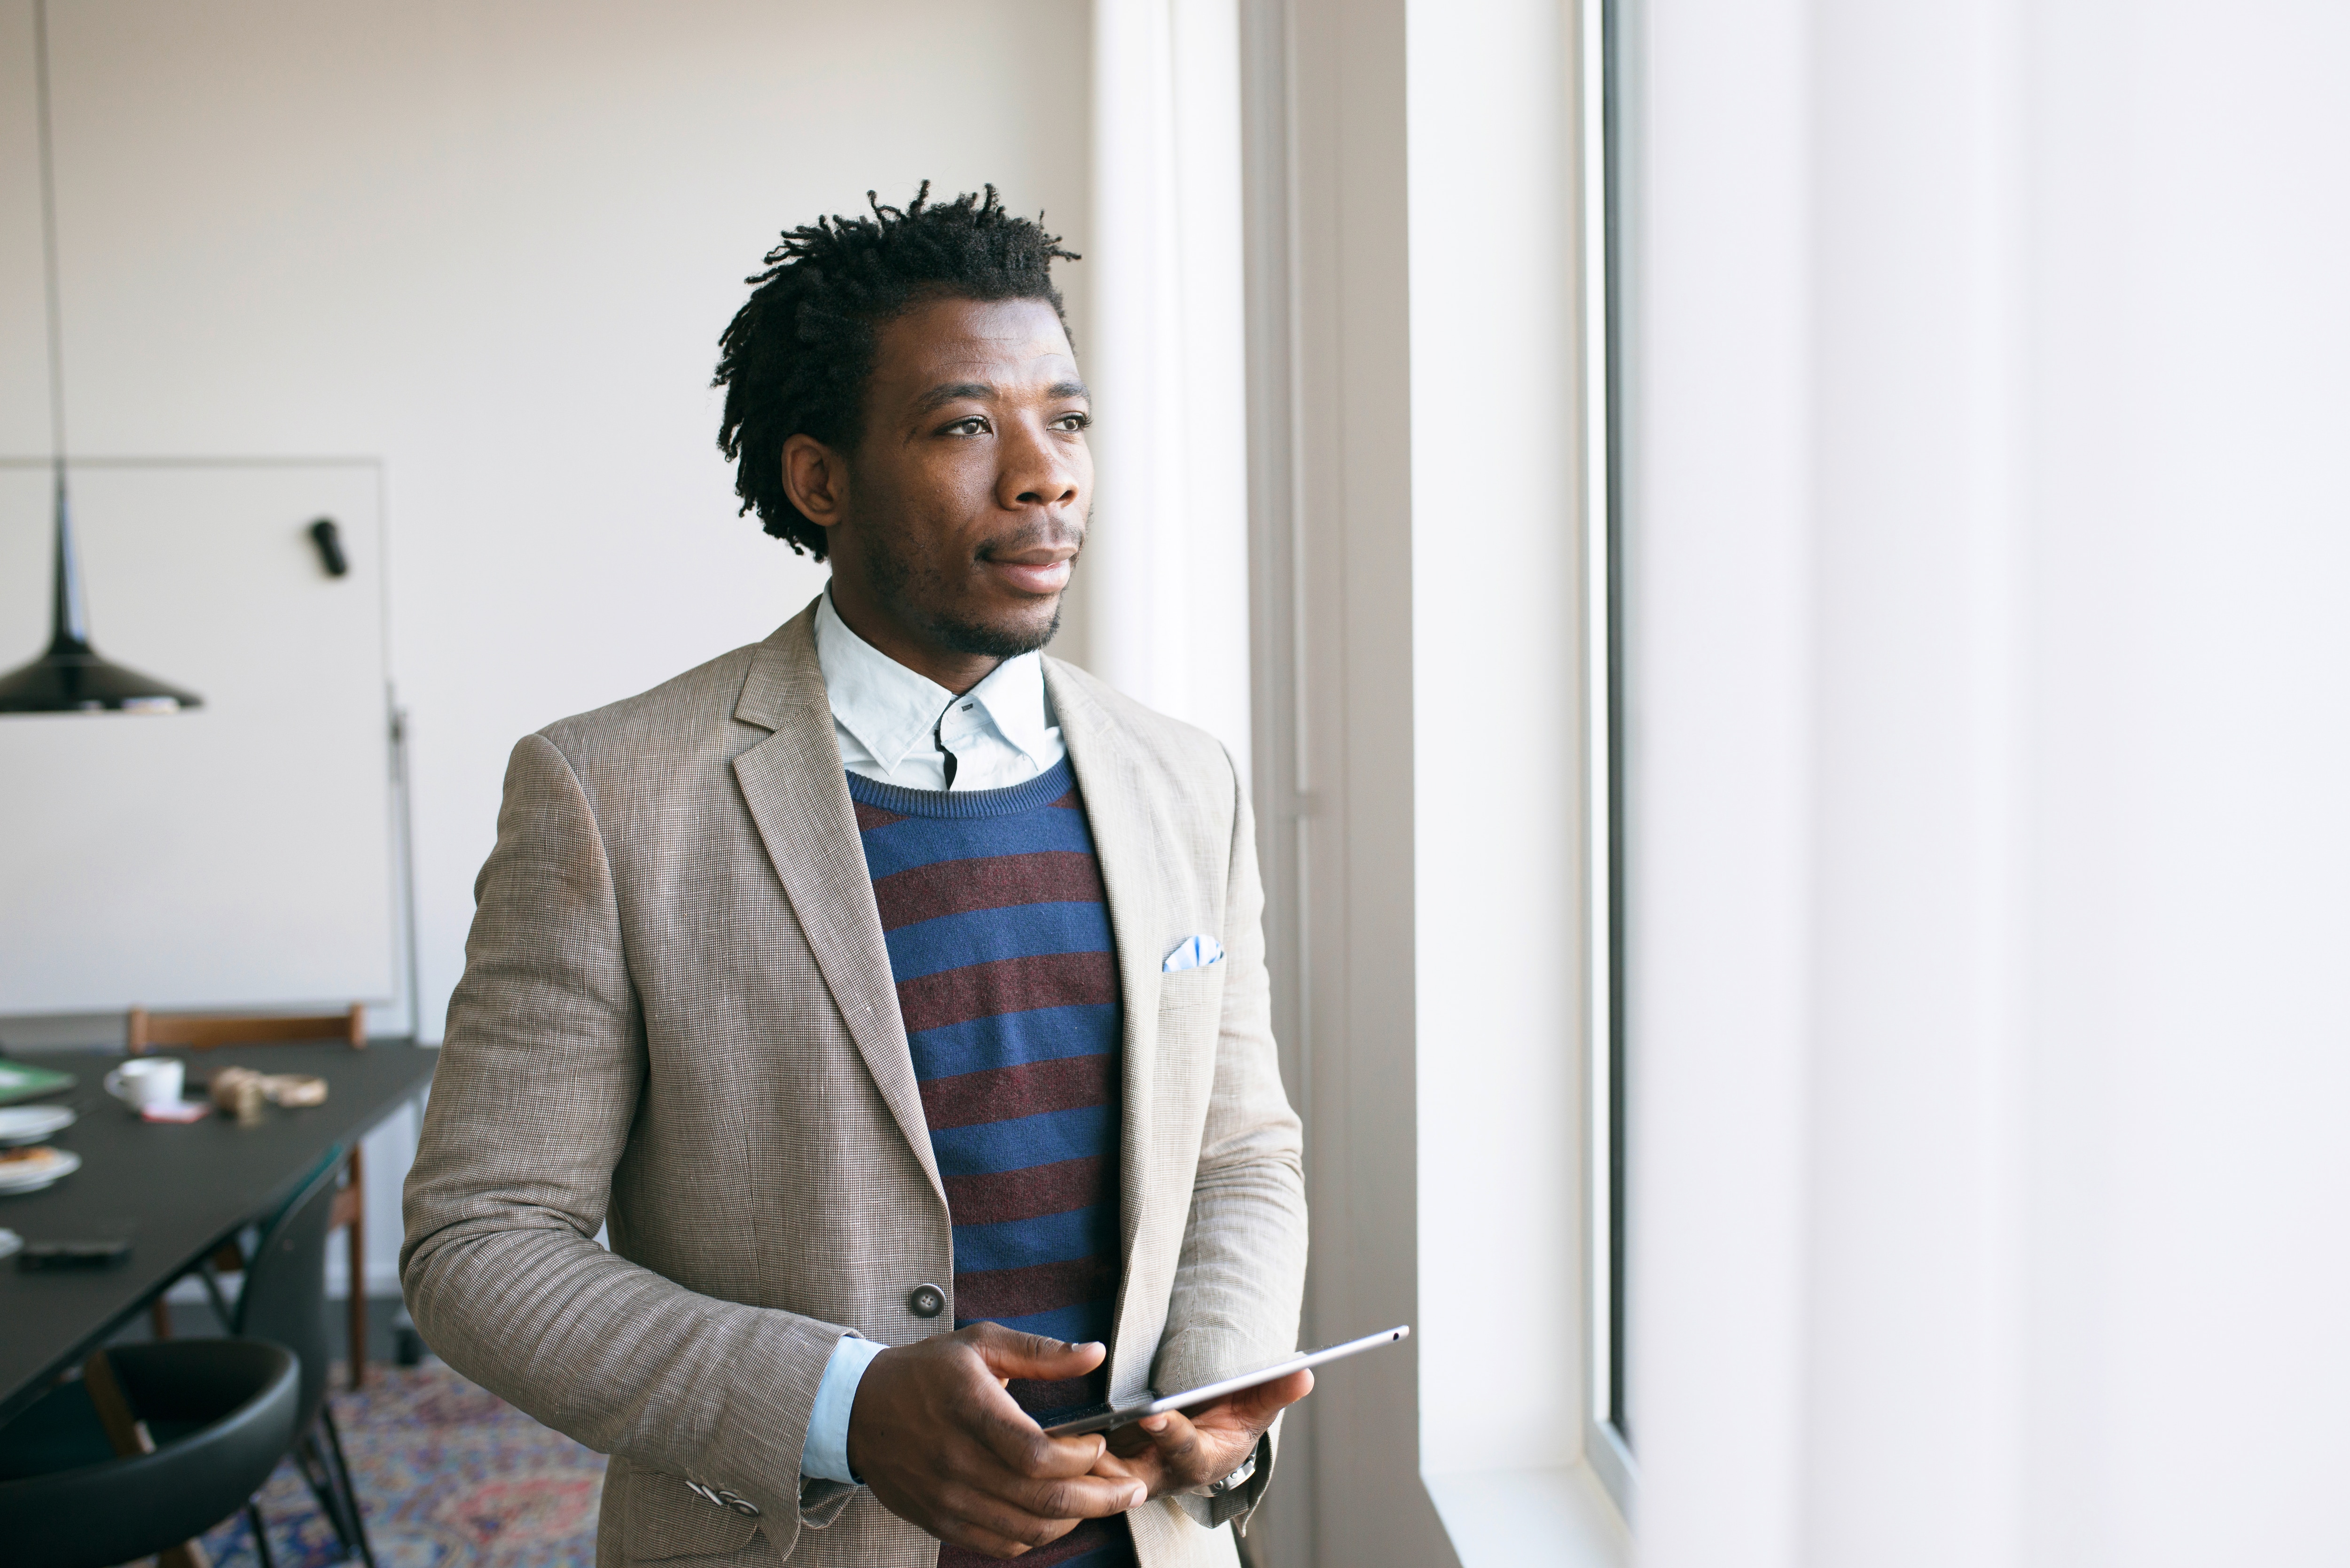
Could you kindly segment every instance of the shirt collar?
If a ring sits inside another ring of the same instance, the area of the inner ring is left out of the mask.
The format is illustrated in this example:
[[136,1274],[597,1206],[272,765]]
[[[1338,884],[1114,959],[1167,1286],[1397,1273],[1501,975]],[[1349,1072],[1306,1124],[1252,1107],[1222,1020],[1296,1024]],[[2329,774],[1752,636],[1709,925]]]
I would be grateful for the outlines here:
[[[819,600],[815,628],[816,649],[833,716],[888,771],[894,772],[915,747],[931,747],[933,727],[955,696],[945,688],[889,658],[856,635],[837,614],[828,585]],[[1004,660],[961,700],[977,702],[1006,742],[1036,763],[1040,773],[1059,761],[1056,729],[1045,684],[1041,653],[1034,651]]]

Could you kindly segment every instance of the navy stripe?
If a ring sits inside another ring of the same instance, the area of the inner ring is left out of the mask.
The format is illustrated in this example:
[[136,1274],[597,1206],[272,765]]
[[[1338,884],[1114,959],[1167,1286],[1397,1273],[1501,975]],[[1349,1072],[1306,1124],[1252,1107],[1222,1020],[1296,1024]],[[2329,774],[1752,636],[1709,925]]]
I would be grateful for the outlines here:
[[1116,1125],[1110,1106],[1079,1107],[1006,1121],[947,1129],[934,1129],[931,1136],[934,1153],[941,1177],[984,1175],[1098,1154],[1115,1148]]
[[1115,1327],[1115,1298],[1102,1299],[1044,1312],[996,1319],[957,1318],[956,1326],[961,1329],[975,1322],[993,1321],[1013,1330],[1071,1343],[1100,1342],[1107,1345]]
[[917,1077],[928,1079],[1096,1053],[1117,1046],[1120,1007],[1112,1002],[1044,1008],[992,1015],[911,1033],[909,1039]]
[[988,1224],[955,1226],[952,1231],[953,1264],[957,1275],[1084,1258],[1097,1251],[1114,1253],[1118,1249],[1118,1214],[1107,1206],[1093,1206],[1061,1213]]
[[884,936],[894,979],[899,984],[978,963],[1058,953],[1115,951],[1106,907],[1097,903],[1058,902],[1032,904],[945,916],[899,928]]

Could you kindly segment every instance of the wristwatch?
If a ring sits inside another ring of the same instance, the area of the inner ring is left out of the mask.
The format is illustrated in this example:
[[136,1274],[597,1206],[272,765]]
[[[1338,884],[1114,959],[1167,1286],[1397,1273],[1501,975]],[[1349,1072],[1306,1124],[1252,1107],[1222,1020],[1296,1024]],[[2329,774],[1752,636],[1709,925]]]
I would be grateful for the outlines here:
[[1224,1477],[1200,1489],[1201,1494],[1212,1498],[1222,1498],[1242,1488],[1255,1476],[1257,1466],[1256,1450],[1253,1448],[1249,1455],[1238,1468]]

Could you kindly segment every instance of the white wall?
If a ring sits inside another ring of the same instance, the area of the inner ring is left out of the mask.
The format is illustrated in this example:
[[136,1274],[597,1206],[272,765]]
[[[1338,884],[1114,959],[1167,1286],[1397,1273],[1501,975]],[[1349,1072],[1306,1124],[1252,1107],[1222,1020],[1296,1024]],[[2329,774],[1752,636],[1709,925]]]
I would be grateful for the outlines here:
[[2350,13],[2280,0],[2217,11],[2085,1],[1918,7],[1659,0],[1647,7],[1635,524],[1635,1396],[1645,1560],[1654,1564],[2330,1564],[2350,1555],[2335,1479],[2348,1463],[2350,1268],[2346,914],[2350,526],[2337,451],[2350,411]]
[[[434,1037],[462,963],[473,877],[491,845],[504,755],[519,735],[565,714],[621,697],[770,630],[815,592],[823,574],[735,515],[729,472],[713,448],[720,396],[707,389],[717,337],[780,227],[861,205],[868,187],[901,202],[923,176],[949,193],[987,182],[1087,249],[1089,21],[1084,0],[984,10],[919,0],[884,5],[442,3],[66,0],[51,15],[70,432],[78,451],[109,454],[372,454],[387,464],[395,680],[412,717],[424,1027]],[[28,3],[0,3],[0,452],[46,451]],[[1064,283],[1080,313],[1087,289],[1081,264]]]

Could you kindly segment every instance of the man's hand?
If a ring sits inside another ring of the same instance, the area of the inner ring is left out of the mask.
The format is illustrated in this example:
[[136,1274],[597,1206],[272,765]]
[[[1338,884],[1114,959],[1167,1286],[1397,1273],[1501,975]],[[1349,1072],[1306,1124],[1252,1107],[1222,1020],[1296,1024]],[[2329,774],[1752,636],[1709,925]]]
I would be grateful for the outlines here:
[[1282,1379],[1230,1396],[1189,1414],[1176,1413],[1150,1417],[1110,1433],[1107,1454],[1093,1468],[1097,1477],[1139,1480],[1152,1496],[1198,1490],[1230,1474],[1245,1461],[1279,1410],[1305,1397],[1315,1383],[1311,1371],[1300,1371]]
[[1072,1345],[984,1323],[877,1355],[858,1384],[847,1446],[851,1467],[887,1508],[942,1541],[997,1558],[1010,1558],[1061,1537],[1081,1519],[1118,1514],[1146,1501],[1146,1487],[1139,1477],[1091,1474],[1106,1451],[1102,1437],[1049,1438],[1018,1407],[1003,1386],[1011,1377],[1058,1380],[1083,1376],[1099,1365],[1107,1352],[1101,1344]]

